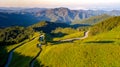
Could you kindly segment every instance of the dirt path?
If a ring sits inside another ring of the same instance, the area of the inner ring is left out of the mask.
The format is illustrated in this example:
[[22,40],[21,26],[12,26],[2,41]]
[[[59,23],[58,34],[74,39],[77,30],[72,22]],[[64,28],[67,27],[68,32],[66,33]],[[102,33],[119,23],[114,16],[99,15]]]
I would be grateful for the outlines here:
[[38,53],[30,62],[29,67],[34,67],[34,63],[36,59],[40,54],[42,52],[42,48],[40,46],[40,49]]
[[[89,31],[85,32],[83,37],[75,38],[68,39],[64,40],[60,40],[59,42],[66,42],[76,40],[84,39],[88,37],[88,35]],[[42,48],[40,46],[40,50],[36,56],[31,60],[29,65],[30,67],[34,67],[34,62],[38,56],[39,56],[42,51]]]
[[75,38],[67,39],[58,41],[61,42],[70,42],[76,40],[84,39],[88,37],[88,35],[89,31],[85,32],[83,37]]
[[[9,54],[7,61],[5,65],[5,67],[9,67],[10,62],[11,62],[14,50],[18,48],[24,44],[26,43],[27,42],[23,43],[17,46],[10,51]],[[88,35],[89,31],[85,32],[83,37],[75,38],[67,39],[58,41],[61,42],[68,42],[76,40],[84,39],[88,37]],[[36,56],[31,60],[29,65],[31,66],[29,67],[34,67],[34,62],[36,59],[40,54],[42,50],[41,46],[40,49],[40,50]],[[34,40],[36,38],[31,39]],[[31,41],[31,40],[30,39],[30,41]]]
[[[8,57],[4,67],[9,67],[10,63],[11,62],[14,50],[18,48],[24,44],[27,42],[25,42],[15,47],[11,50],[10,51],[8,55]],[[35,39],[36,38],[34,38],[29,41],[29,42]]]

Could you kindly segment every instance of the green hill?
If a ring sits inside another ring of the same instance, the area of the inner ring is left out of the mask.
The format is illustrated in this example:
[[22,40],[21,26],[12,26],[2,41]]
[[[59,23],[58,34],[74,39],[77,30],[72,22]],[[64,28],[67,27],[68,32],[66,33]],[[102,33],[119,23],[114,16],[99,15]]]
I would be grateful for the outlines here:
[[[45,46],[47,45],[43,45],[42,47],[42,51],[39,57],[38,56],[35,62],[35,67],[40,67],[41,65],[44,67],[46,66],[51,67],[120,67],[120,34],[120,17],[113,17],[108,19],[107,19],[95,25],[90,28],[90,32],[89,33],[93,36],[89,36],[88,38],[82,40],[72,41],[74,42],[69,42],[63,43],[65,42],[59,43],[55,43]],[[39,33],[33,35],[36,37],[36,38],[31,41],[26,43],[22,46],[20,48],[16,49],[14,53],[14,57],[11,62],[10,67],[28,67],[28,65],[31,59],[36,56],[37,52],[38,52],[38,48],[36,46],[38,42],[39,44],[38,38],[39,40]],[[83,35],[83,33],[77,32],[74,29],[70,28],[55,28],[55,30],[54,31],[52,27],[53,34],[54,33],[56,33],[61,32],[67,34],[68,34],[63,37],[59,38],[60,39],[73,38],[76,34],[76,36],[80,36],[79,34]],[[33,27],[32,28],[38,31],[41,31],[43,28],[42,29],[38,27],[33,25]],[[16,45],[11,45],[6,47],[7,51],[8,51]],[[46,24],[43,24],[44,29],[48,30],[47,29]],[[41,30],[39,30],[35,28],[39,28]],[[67,30],[71,30],[69,31],[65,31]],[[50,29],[49,33],[51,31]],[[69,34],[68,32],[69,32],[71,33]],[[45,30],[44,31],[45,33]],[[18,65],[20,66],[17,66]]]
[[[46,66],[59,67],[119,67],[120,65],[120,57],[119,59],[120,54],[119,49],[120,51],[120,30],[119,32],[120,28],[119,19],[120,17],[115,17],[111,18],[107,20],[103,21],[100,23],[95,25],[95,27],[93,26],[90,30],[91,32],[94,28],[97,30],[99,30],[99,28],[103,28],[100,30],[104,30],[105,25],[106,26],[108,26],[105,30],[107,32],[103,32],[103,31],[98,34],[94,35],[95,36],[90,36],[87,38],[83,40],[74,41],[73,43],[64,43],[58,44],[51,46],[44,47],[42,52],[40,56],[39,58],[38,56],[38,61],[41,62],[42,62],[42,64]],[[107,23],[107,25],[103,23],[103,22]],[[99,26],[97,25],[101,24],[103,25]],[[109,29],[110,28],[112,29]]]
[[75,30],[77,29],[69,28],[58,28],[56,29],[52,32],[54,35],[55,36],[53,40],[56,41],[68,39],[72,38],[76,38],[84,36],[84,31],[80,30],[82,31]]
[[119,29],[120,31],[120,25],[116,27],[109,31],[97,34],[95,36],[91,36],[84,40],[83,42],[86,42],[90,44],[91,43],[100,44],[98,43],[103,44],[108,44],[106,43],[111,44],[109,43],[120,45],[120,40],[119,42],[120,38],[120,34],[119,36],[120,32]]
[[[0,66],[3,67],[4,67],[6,61],[9,53],[7,52],[9,52],[14,48],[19,45],[22,45],[17,49],[19,50],[14,51],[13,56],[13,58],[11,62],[12,64],[8,67],[17,67],[15,66],[20,67],[24,66],[23,67],[29,66],[29,62],[33,59],[33,56],[37,54],[37,49],[39,52],[39,50],[36,46],[37,42],[38,43],[40,42],[38,41],[40,33],[37,32],[33,34],[33,36],[28,39],[26,39],[23,41],[16,44],[6,45],[1,45],[0,48],[0,60],[1,58],[0,62]],[[20,48],[21,47],[23,48]]]
[[90,33],[91,35],[95,35],[101,33],[109,31],[116,27],[120,25],[120,16],[115,16],[117,17],[112,17],[101,22],[97,24],[90,28]]
[[25,40],[26,39],[27,39],[33,36],[34,32],[34,30],[30,28],[27,28],[16,26],[12,27],[8,27],[3,29],[0,29],[0,45],[9,45],[18,43]]
[[37,31],[43,31],[45,33],[51,33],[52,31],[53,30],[54,30],[58,27],[63,27],[61,28],[70,27],[68,24],[62,23],[57,23],[45,21],[41,22],[39,22],[33,25],[32,25],[28,27],[32,28]]

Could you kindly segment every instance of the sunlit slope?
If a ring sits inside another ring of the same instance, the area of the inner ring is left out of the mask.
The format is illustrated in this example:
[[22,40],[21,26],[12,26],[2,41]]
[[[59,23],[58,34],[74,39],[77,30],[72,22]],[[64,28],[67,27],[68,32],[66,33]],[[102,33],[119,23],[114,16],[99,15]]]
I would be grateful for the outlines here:
[[[119,36],[120,32],[120,26],[118,26],[116,27],[110,31],[99,34],[94,36],[90,36],[90,37],[84,40],[84,42],[93,43],[98,42],[104,43],[102,44],[109,42],[107,43],[111,43],[120,44],[120,34]],[[94,42],[92,42],[92,41],[93,41]],[[104,42],[102,42],[102,41],[103,41]]]
[[65,28],[61,28],[60,27],[56,28],[56,29],[52,31],[52,33],[54,36],[53,40],[56,41],[68,39],[77,38],[84,36],[84,31],[82,30],[71,28],[69,27]]
[[[37,44],[39,43],[38,38],[39,40],[39,33],[35,33],[35,35],[33,37],[34,39],[30,41],[28,40],[29,41],[25,41],[23,42],[27,42],[21,46],[14,51],[12,60],[10,66],[11,67],[29,67],[29,65],[30,61],[34,58],[32,57],[35,57],[39,51],[39,48],[37,48]],[[12,48],[16,46],[14,45],[12,46],[7,47],[8,51]]]
[[79,31],[81,32],[77,32],[72,34],[66,35],[62,37],[60,37],[54,38],[54,41],[63,40],[67,39],[78,38],[84,36],[84,31]]
[[[40,55],[37,59],[35,63],[35,67],[36,66],[40,67],[41,65],[45,66],[54,67],[120,67],[120,34],[119,36],[120,32],[120,17],[113,17],[110,19],[108,19],[97,24],[90,29],[90,33],[89,37],[83,40],[78,40],[73,42],[65,43],[54,43],[54,45],[44,46],[42,46],[42,51]],[[39,50],[36,46],[37,43],[39,43],[38,40],[39,37],[37,37],[31,41],[26,43],[22,46],[15,50],[15,52],[13,56],[12,63],[11,61],[10,67],[28,67],[29,63],[32,59],[38,52]],[[78,36],[78,33],[71,33],[73,34],[65,35],[64,37],[60,37],[62,38],[60,39],[72,38],[72,36]],[[11,47],[7,48],[9,49],[13,48]],[[82,36],[82,33],[81,34]]]
[[101,22],[97,24],[90,28],[90,35],[94,35],[105,32],[109,31],[113,29],[118,26],[120,26],[120,16],[114,16],[116,17],[112,17]]
[[[38,62],[44,65],[44,66],[59,67],[120,67],[120,36],[120,26],[119,22],[120,17],[114,17],[112,18],[104,21],[100,24],[100,23],[96,26],[92,26],[95,27],[90,29],[91,32],[95,32],[96,33],[91,36],[91,35],[87,38],[83,40],[79,40],[72,43],[65,43],[57,44],[50,46],[44,47],[42,52],[40,56],[37,59],[40,61]],[[96,29],[96,31],[91,31],[92,29]],[[104,23],[103,22],[106,22],[106,24]],[[97,30],[97,34],[96,32]],[[106,25],[107,24],[109,25]]]
[[119,59],[120,53],[120,33],[119,29],[120,31],[120,26],[117,27],[116,27],[110,31],[103,33],[100,34],[95,36],[92,36],[84,40],[80,40],[73,43],[67,43],[57,44],[52,46],[48,46],[43,48],[44,49],[41,54],[42,55],[37,58],[38,59],[40,63],[40,60],[44,66],[61,67],[85,67],[83,66],[88,67],[119,67],[120,65],[120,57]]
[[111,45],[113,44],[106,45],[108,44],[104,45],[95,45],[97,44],[90,45],[78,44],[72,43],[74,44],[70,43],[66,43],[68,44],[62,44],[51,46],[46,47],[44,50],[43,52],[42,50],[41,56],[40,56],[36,59],[38,59],[40,63],[40,60],[44,66],[59,67],[85,67],[83,66],[88,67],[105,67],[103,66],[108,67],[119,67],[120,65],[120,57],[119,59],[120,53],[120,46],[118,45]]
[[120,41],[120,34],[119,36],[120,32],[120,17],[111,17],[113,18],[100,22],[102,23],[97,24],[94,26],[90,28],[90,30],[89,37],[83,41],[86,42],[87,41],[89,43],[98,43],[96,42],[100,43],[104,43],[102,44],[107,43],[118,43],[116,44],[120,43],[119,39]]

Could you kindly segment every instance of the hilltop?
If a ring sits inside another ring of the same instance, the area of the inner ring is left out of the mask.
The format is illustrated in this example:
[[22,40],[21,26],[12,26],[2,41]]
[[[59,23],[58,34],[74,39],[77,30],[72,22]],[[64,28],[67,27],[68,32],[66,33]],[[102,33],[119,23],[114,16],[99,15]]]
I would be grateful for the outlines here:
[[43,21],[39,22],[28,27],[31,28],[32,28],[37,31],[43,31],[45,33],[51,33],[52,31],[53,30],[54,30],[59,27],[63,28],[68,27],[70,27],[70,25],[63,23],[58,23],[46,21]]

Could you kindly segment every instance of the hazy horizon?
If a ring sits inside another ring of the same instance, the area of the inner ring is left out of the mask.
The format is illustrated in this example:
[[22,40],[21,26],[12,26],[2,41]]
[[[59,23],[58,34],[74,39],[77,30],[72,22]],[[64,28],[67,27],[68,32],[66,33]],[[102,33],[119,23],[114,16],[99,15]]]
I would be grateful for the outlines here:
[[94,0],[88,0],[82,1],[84,0],[80,1],[82,0],[67,0],[63,1],[57,0],[24,0],[18,1],[20,0],[10,0],[4,1],[6,0],[1,0],[0,3],[0,7],[15,7],[30,8],[36,8],[34,7],[39,8],[52,8],[65,7],[71,9],[95,9],[99,10],[97,9],[102,10],[120,10],[119,3],[120,5],[120,0],[111,0],[107,1],[103,0],[98,1]]

